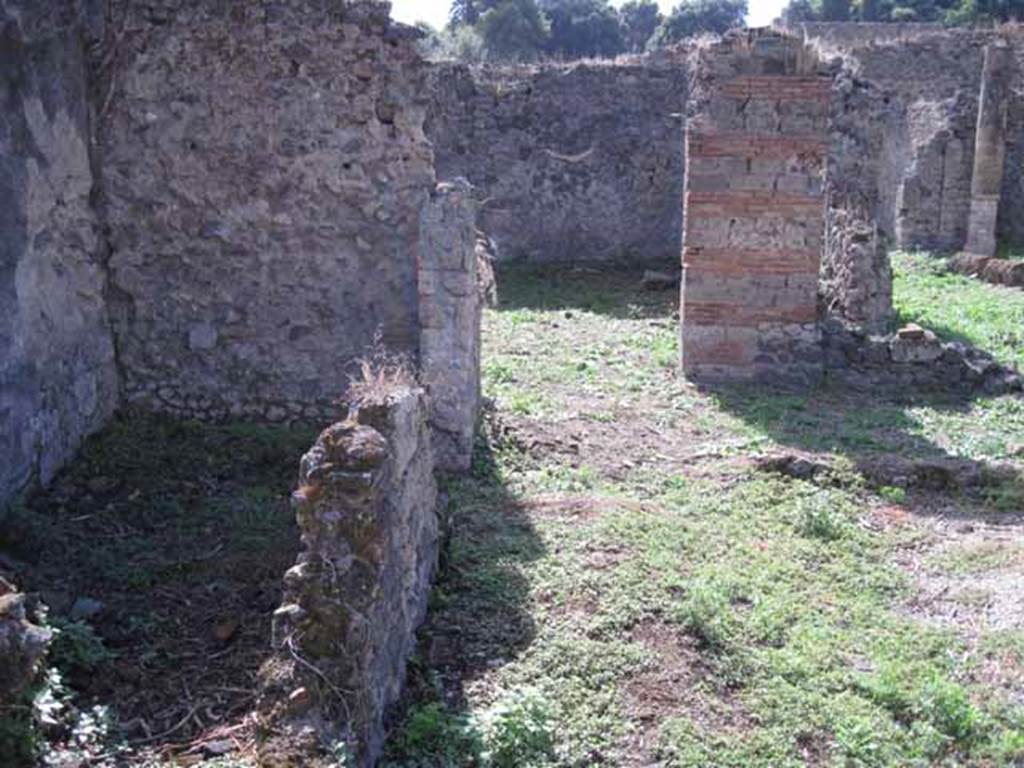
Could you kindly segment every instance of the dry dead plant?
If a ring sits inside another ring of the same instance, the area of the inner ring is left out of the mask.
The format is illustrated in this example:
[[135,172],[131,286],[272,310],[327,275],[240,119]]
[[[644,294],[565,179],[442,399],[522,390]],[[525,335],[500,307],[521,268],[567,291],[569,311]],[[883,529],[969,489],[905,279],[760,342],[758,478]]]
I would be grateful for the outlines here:
[[416,385],[415,369],[407,354],[392,351],[385,345],[382,332],[378,329],[364,355],[356,361],[358,372],[350,376],[347,395],[349,402],[354,405],[361,405],[382,402],[398,390]]

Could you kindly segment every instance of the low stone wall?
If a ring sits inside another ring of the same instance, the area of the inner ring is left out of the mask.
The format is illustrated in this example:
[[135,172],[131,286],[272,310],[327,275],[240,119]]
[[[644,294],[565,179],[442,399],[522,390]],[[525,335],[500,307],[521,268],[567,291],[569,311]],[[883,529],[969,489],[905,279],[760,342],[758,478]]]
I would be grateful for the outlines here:
[[262,764],[276,766],[317,765],[316,756],[340,748],[355,760],[345,765],[371,766],[382,750],[385,712],[398,700],[404,683],[406,664],[414,646],[414,633],[425,616],[427,599],[439,552],[439,523],[427,405],[422,391],[399,387],[365,404],[348,419],[325,430],[301,464],[299,488],[294,497],[303,548],[297,564],[286,574],[284,603],[274,615],[275,658],[262,670],[263,688],[260,712],[269,737],[261,749]]
[[1019,260],[989,257],[965,253],[948,260],[948,269],[953,272],[967,276],[978,278],[994,284],[1020,287],[1024,287],[1024,260]]
[[90,117],[85,44],[92,19],[76,3],[53,0],[1,0],[0,5],[0,235],[0,515],[7,502],[34,478],[47,483],[85,438],[105,423],[120,400],[113,342],[104,299],[105,281],[99,223],[90,202],[95,180],[90,151]]
[[824,327],[826,378],[859,391],[869,392],[888,391],[909,394],[917,390],[961,394],[981,391],[991,394],[1024,391],[1024,380],[1019,373],[1003,366],[986,353],[959,342],[943,343],[930,331],[911,324],[890,335],[874,335],[830,321]]

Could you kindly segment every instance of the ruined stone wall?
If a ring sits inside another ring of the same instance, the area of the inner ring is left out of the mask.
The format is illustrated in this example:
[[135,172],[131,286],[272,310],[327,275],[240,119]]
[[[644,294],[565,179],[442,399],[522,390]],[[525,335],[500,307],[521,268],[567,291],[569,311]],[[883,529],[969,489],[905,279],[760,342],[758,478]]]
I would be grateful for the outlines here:
[[[852,103],[840,111],[848,127],[859,121],[854,130],[864,135],[873,134],[874,179],[863,183],[874,187],[875,216],[881,233],[892,247],[950,252],[962,248],[967,236],[977,118],[985,48],[1005,31],[944,28],[938,25],[810,24],[798,27],[823,58],[841,57],[853,80],[877,90],[885,109],[858,112]],[[1004,194],[1000,234],[1013,239],[1013,211],[1024,205],[1020,196]],[[1006,189],[1018,181],[1007,179]]]
[[797,39],[766,31],[731,34],[697,51],[697,77],[688,118],[682,305],[682,366],[687,377],[700,381],[745,380],[804,383],[818,379],[822,369],[818,313],[819,270],[824,231],[824,186],[831,79],[819,72],[817,61]]
[[322,415],[345,389],[352,360],[360,356],[379,329],[388,348],[417,356],[419,345],[417,258],[421,210],[435,185],[431,151],[424,133],[423,74],[410,29],[390,24],[387,4],[372,2],[207,3],[196,0],[115,0],[113,14],[120,28],[108,54],[114,63],[102,86],[109,95],[102,121],[103,209],[109,228],[112,308],[128,402],[199,417],[248,416],[278,420]]
[[86,65],[86,41],[93,17],[83,5],[69,0],[0,0],[0,508],[34,476],[47,482],[76,449],[84,437],[100,427],[116,407],[119,395],[113,345],[104,302],[104,280],[97,220],[89,202],[95,180],[90,155],[90,120]]
[[439,555],[439,524],[427,406],[421,391],[398,387],[365,404],[347,420],[325,430],[302,462],[295,502],[303,547],[297,563],[286,575],[284,603],[274,616],[275,659],[264,666],[260,710],[268,737],[261,749],[265,765],[318,765],[314,757],[341,743],[354,759],[344,765],[372,766],[383,747],[385,712],[398,700],[405,678],[406,664],[414,648],[416,630],[425,616],[429,591]]
[[513,69],[475,69],[449,64],[436,65],[431,74],[434,101],[426,128],[435,148],[438,173],[442,178],[466,177],[473,185],[480,204],[479,225],[497,243],[499,258],[557,262],[675,260],[681,236],[681,201],[684,171],[682,122],[689,76],[683,55],[673,58],[643,58],[616,63],[587,63]]

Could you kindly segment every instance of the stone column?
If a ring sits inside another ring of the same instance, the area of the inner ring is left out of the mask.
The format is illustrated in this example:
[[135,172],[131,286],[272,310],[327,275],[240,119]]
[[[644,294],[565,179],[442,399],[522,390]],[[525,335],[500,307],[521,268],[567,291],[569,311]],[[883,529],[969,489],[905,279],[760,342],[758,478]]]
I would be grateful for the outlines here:
[[477,278],[475,207],[468,182],[460,179],[453,182],[440,183],[421,213],[419,259],[420,377],[430,396],[434,451],[438,469],[459,472],[469,470],[480,403],[480,346],[481,298]]
[[995,255],[996,247],[995,232],[1006,150],[1007,115],[1013,59],[1013,50],[1002,41],[988,46],[985,52],[979,104],[971,193],[971,202],[965,251],[970,254],[990,257]]

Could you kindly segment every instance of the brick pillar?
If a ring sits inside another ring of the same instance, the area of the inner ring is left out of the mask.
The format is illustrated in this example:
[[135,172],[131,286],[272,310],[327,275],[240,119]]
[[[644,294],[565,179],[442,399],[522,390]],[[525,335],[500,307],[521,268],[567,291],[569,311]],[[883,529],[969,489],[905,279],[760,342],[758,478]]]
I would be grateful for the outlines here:
[[824,182],[830,79],[816,74],[816,62],[798,41],[767,29],[733,34],[700,50],[692,110],[688,121],[683,253],[682,365],[685,376],[698,381],[769,380],[795,384],[815,380],[821,373],[822,356],[818,318],[819,271],[824,230]]
[[971,189],[971,202],[965,251],[973,255],[994,256],[996,251],[996,224],[1006,150],[1007,116],[1014,51],[1004,43],[996,43],[986,47],[983,68],[975,143],[974,162]]

